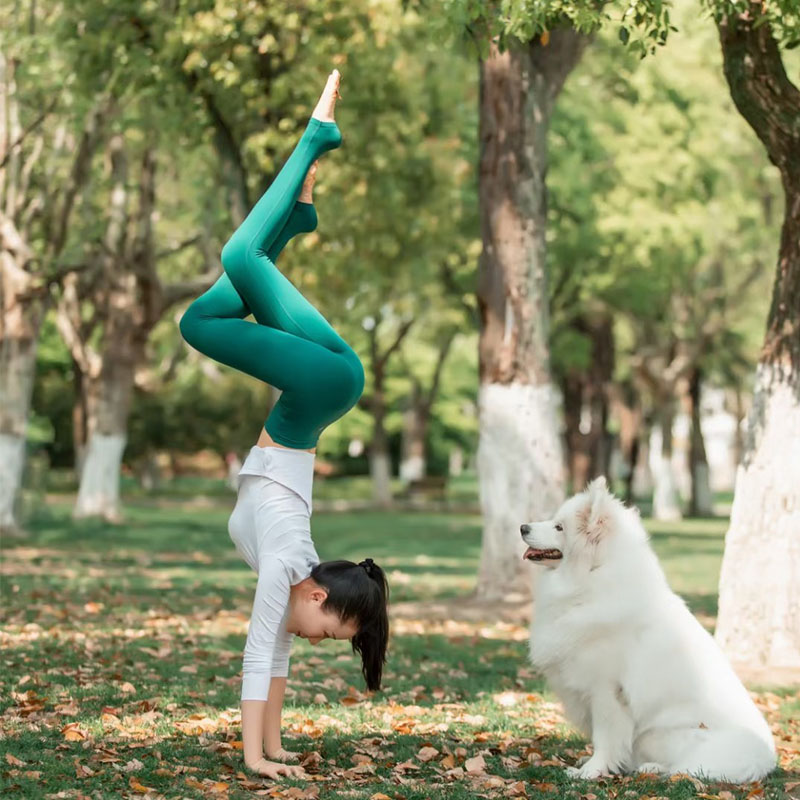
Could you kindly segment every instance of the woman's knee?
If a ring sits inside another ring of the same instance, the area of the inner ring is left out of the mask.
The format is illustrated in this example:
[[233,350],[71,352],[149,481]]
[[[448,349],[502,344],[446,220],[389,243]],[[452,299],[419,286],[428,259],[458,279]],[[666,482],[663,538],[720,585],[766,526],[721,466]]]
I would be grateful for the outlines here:
[[195,303],[193,303],[186,309],[179,322],[179,329],[183,338],[187,343],[192,344],[198,331],[198,326],[200,319]]
[[346,354],[347,360],[352,373],[351,393],[354,397],[353,404],[359,399],[363,392],[365,384],[365,372],[361,360],[351,347]]
[[336,367],[331,376],[331,384],[328,388],[329,396],[341,407],[351,408],[358,401],[364,389],[365,377],[363,366],[356,353],[349,346],[343,352],[337,353]]
[[248,245],[241,237],[237,237],[234,233],[228,240],[223,247],[220,254],[220,259],[224,270],[229,276],[240,268],[245,266],[248,253]]

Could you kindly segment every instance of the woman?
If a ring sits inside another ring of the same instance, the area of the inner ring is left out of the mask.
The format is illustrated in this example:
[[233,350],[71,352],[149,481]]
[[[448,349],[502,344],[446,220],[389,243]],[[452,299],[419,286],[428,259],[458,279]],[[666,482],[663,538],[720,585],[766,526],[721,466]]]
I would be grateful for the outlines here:
[[[221,252],[224,274],[208,291],[192,303],[179,323],[183,338],[200,352],[283,390],[241,470],[237,502],[227,527],[238,551],[259,576],[244,654],[241,702],[244,761],[247,767],[261,775],[302,777],[303,768],[282,763],[298,758],[281,747],[280,721],[292,636],[299,635],[315,645],[324,638],[351,639],[353,650],[361,654],[363,674],[369,689],[379,689],[388,640],[387,589],[384,572],[369,558],[358,564],[348,561],[319,562],[310,533],[311,497],[316,444],[322,430],[354,405],[364,389],[364,371],[356,353],[274,265],[282,249],[295,234],[315,230],[317,218],[311,197],[318,157],[341,144],[341,134],[332,116],[340,82],[338,70],[333,71],[302,137],[281,171]],[[251,312],[258,324],[243,320]]]

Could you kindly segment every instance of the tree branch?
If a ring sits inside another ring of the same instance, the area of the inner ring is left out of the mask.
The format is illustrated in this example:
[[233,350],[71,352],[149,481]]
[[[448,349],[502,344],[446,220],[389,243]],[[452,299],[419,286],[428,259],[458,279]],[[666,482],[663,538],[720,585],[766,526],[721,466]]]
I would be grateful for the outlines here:
[[724,71],[734,103],[766,147],[770,159],[783,173],[800,171],[800,126],[796,123],[800,115],[800,92],[788,78],[783,65],[778,45],[767,22],[760,2],[751,2],[747,11],[723,17],[717,22],[722,50]]

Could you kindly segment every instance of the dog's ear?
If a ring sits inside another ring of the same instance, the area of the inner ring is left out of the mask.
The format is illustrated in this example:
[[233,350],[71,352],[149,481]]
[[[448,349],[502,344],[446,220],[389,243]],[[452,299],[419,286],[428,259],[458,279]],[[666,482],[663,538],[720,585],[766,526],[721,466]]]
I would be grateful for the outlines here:
[[587,490],[591,493],[598,491],[604,491],[608,492],[608,487],[607,482],[605,476],[598,476],[587,485]]
[[606,479],[601,476],[592,481],[587,488],[588,500],[580,519],[580,529],[591,543],[597,543],[608,533],[611,523],[610,517],[613,498],[607,487]]

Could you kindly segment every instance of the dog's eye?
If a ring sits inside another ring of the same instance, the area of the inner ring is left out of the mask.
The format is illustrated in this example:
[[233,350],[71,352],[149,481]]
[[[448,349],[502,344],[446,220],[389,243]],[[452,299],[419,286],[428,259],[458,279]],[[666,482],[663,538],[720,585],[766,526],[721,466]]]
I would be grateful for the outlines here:
[[558,531],[563,531],[563,526],[559,523],[558,522],[555,526],[555,529]]

